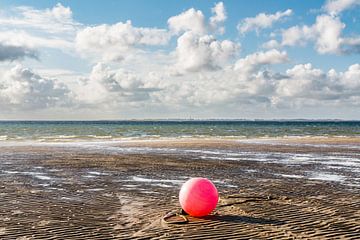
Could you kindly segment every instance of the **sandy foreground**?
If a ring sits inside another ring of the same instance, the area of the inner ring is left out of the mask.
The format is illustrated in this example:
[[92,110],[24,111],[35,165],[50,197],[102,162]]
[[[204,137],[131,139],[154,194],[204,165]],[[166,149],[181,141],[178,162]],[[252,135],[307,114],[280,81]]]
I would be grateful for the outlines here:
[[[0,239],[198,239],[360,239],[360,173],[356,164],[360,159],[360,143],[348,139],[343,143],[351,147],[344,147],[341,142],[312,139],[311,141],[287,141],[274,144],[250,143],[227,140],[206,140],[156,141],[124,143],[119,147],[137,147],[182,149],[191,147],[194,153],[180,154],[175,151],[164,151],[144,153],[126,152],[94,152],[78,148],[41,146],[26,146],[0,147]],[[214,181],[220,193],[220,200],[217,208],[210,216],[202,218],[190,218],[187,224],[168,224],[161,219],[167,212],[180,209],[177,197],[181,184],[191,177],[206,177]],[[323,165],[327,158],[318,162],[314,160],[300,163],[268,161],[262,161],[246,158],[246,154],[235,160],[225,160],[197,155],[195,150],[215,149],[230,149],[262,155],[271,153],[275,156],[294,156],[302,157],[312,154],[331,156],[336,159],[353,159],[347,166],[337,165]],[[326,178],[307,176],[317,170],[330,172]],[[323,143],[333,145],[324,147]],[[336,178],[336,173],[343,177]]]

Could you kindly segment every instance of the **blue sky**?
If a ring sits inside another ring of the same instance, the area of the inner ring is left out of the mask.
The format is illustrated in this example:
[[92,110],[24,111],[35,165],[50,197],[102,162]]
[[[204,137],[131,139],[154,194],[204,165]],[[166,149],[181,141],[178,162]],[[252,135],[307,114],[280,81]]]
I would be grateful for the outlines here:
[[[139,1],[125,0],[119,1],[115,0],[102,2],[103,1],[93,1],[79,0],[77,1],[61,1],[64,6],[69,6],[72,10],[74,19],[82,23],[90,25],[105,24],[113,24],[130,20],[133,22],[134,26],[166,28],[168,18],[188,9],[193,8],[201,10],[207,16],[211,16],[211,9],[217,1],[196,0],[180,1],[156,0],[152,1],[144,0]],[[236,27],[240,20],[248,17],[252,17],[262,12],[271,13],[288,9],[293,9],[295,13],[291,19],[278,25],[280,27],[289,27],[296,24],[312,24],[324,3],[324,1],[307,1],[287,0],[279,1],[271,0],[267,1],[261,0],[256,0],[245,3],[238,1],[223,1],[226,7],[228,18],[225,24],[227,29],[226,33],[222,38],[240,39],[244,47],[242,53],[247,54],[257,50],[266,37],[274,29],[267,29],[259,35],[253,32],[240,37]],[[351,63],[356,63],[358,56],[354,55],[348,56],[339,55],[330,59],[328,55],[318,55],[314,53],[312,48],[310,46],[301,48],[301,51],[294,49],[289,50],[294,57],[298,62],[302,62],[311,60],[315,66],[327,69],[334,68],[339,70],[343,70]],[[51,8],[59,2],[59,1],[14,1],[1,1],[1,5],[4,9],[16,6],[26,5],[41,9]],[[360,8],[353,8],[342,15],[342,20],[347,24],[347,29],[356,29],[356,23],[353,19],[358,19],[360,15]],[[358,29],[360,24],[357,22]]]
[[300,1],[231,1],[189,1],[142,0],[132,1],[13,1],[1,0],[0,5],[0,76],[0,118],[7,119],[117,119],[140,118],[186,118],[190,116],[197,118],[331,118],[360,119],[360,61],[360,0]]

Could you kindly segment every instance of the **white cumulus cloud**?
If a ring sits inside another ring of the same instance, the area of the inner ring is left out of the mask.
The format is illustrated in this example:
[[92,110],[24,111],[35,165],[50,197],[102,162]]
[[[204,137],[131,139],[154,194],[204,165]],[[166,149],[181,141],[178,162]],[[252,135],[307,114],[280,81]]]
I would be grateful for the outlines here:
[[317,16],[316,21],[313,25],[309,26],[305,25],[301,27],[299,26],[295,26],[285,30],[282,33],[282,45],[287,46],[294,46],[311,41],[315,43],[315,48],[318,52],[322,54],[331,53],[342,53],[344,48],[350,47],[350,44],[345,44],[347,39],[342,37],[342,31],[345,27],[345,24],[341,22],[339,18],[334,16],[326,15]]
[[78,29],[83,25],[77,22],[73,18],[71,9],[59,3],[52,8],[42,9],[41,10],[25,6],[18,7],[11,9],[9,13],[0,12],[0,33],[2,39],[6,39],[7,44],[17,43],[15,45],[23,44],[22,46],[36,45],[36,47],[47,47],[63,49],[64,48],[71,48],[74,35]]
[[7,110],[18,109],[26,110],[48,108],[63,106],[68,106],[71,101],[71,92],[66,85],[54,79],[45,78],[35,73],[30,68],[25,68],[20,65],[17,65],[8,70],[4,70],[1,72],[0,85],[0,103],[1,109]]
[[317,17],[315,25],[313,27],[313,31],[317,37],[316,42],[316,48],[319,53],[335,53],[339,51],[341,40],[341,33],[345,26],[338,18],[334,18],[326,15],[322,15]]
[[105,24],[92,27],[87,27],[77,33],[76,40],[76,47],[79,52],[85,54],[95,54],[96,56],[100,56],[101,60],[108,61],[119,61],[126,57],[131,51],[144,46],[155,46],[164,45],[168,43],[170,36],[165,29],[149,28],[137,28],[132,25],[131,20],[124,23],[120,22],[113,25],[109,25]]
[[258,32],[260,30],[266,28],[270,28],[275,22],[279,21],[283,18],[292,15],[292,9],[288,9],[282,12],[279,11],[274,14],[269,14],[261,13],[254,17],[252,17],[246,18],[239,23],[237,27],[240,33],[244,34],[245,33],[254,30]]
[[360,104],[359,100],[356,102],[352,101],[360,92],[360,82],[358,77],[360,76],[360,68],[359,64],[351,65],[347,71],[338,73],[332,69],[326,73],[320,69],[313,68],[313,67],[310,63],[297,65],[292,68],[287,70],[285,75],[276,83],[276,91],[274,94],[274,105],[286,106],[288,107],[315,106],[319,107],[333,105],[356,105]]
[[234,68],[237,71],[239,71],[250,74],[255,72],[264,65],[275,64],[283,63],[288,61],[288,56],[286,52],[285,51],[281,51],[274,49],[264,52],[257,52],[249,55],[244,58],[240,59],[235,63]]
[[346,10],[357,5],[360,5],[360,0],[328,0],[324,6],[325,11],[331,15],[337,15]]
[[229,59],[235,56],[240,47],[239,45],[231,41],[227,40],[220,41],[215,39],[212,35],[206,35],[200,36],[190,30],[182,35],[178,38],[177,43],[176,53],[177,59],[176,68],[182,71],[198,71],[204,69],[213,70],[228,63]]
[[343,31],[346,26],[340,19],[339,13],[360,4],[360,0],[328,0],[323,8],[327,13],[317,16],[314,24],[310,25],[303,25],[301,26],[297,25],[284,30],[282,30],[282,37],[281,46],[293,46],[304,45],[308,42],[312,42],[316,51],[321,54],[341,54],[360,53],[360,37],[355,35],[349,37],[343,36]]
[[123,104],[128,104],[134,102],[149,100],[150,93],[158,89],[145,87],[143,82],[137,74],[121,69],[117,69],[113,70],[108,66],[102,63],[98,63],[93,67],[89,76],[81,79],[80,78],[79,85],[74,87],[74,91],[76,94],[76,98],[79,104],[82,105],[94,106],[98,107],[97,104],[105,104],[100,107],[111,107]]
[[174,34],[178,34],[182,32],[189,31],[191,31],[198,34],[206,34],[207,30],[205,19],[205,17],[201,11],[200,10],[196,10],[192,8],[178,15],[169,18],[168,20],[168,24],[169,28]]
[[205,35],[211,32],[215,34],[224,34],[225,28],[223,25],[227,18],[227,15],[224,3],[223,2],[219,2],[211,9],[212,15],[207,22],[207,20],[202,11],[191,8],[175,16],[170,17],[168,20],[168,26],[172,34],[177,35],[190,31],[199,35]]
[[72,32],[76,31],[81,24],[73,20],[72,12],[69,7],[65,7],[59,3],[52,8],[42,9],[41,10],[26,6],[23,6],[12,9],[15,15],[16,16],[8,16],[4,13],[0,15],[0,25],[5,26],[10,26],[25,29],[25,28],[30,29],[41,30],[45,32],[53,34],[58,33],[65,33]]
[[210,26],[213,31],[217,31],[221,34],[224,34],[225,30],[225,28],[220,24],[223,24],[227,18],[227,14],[223,2],[220,2],[216,4],[211,10],[214,15],[211,17],[210,18],[209,22]]

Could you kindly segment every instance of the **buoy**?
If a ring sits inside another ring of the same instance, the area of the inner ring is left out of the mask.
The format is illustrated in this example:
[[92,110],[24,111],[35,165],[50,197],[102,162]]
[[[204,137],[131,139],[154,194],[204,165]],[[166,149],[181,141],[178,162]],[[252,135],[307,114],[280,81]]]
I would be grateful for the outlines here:
[[192,178],[184,183],[181,188],[179,195],[180,204],[183,210],[191,216],[198,217],[206,216],[214,210],[218,202],[218,192],[214,184],[209,180],[205,178]]

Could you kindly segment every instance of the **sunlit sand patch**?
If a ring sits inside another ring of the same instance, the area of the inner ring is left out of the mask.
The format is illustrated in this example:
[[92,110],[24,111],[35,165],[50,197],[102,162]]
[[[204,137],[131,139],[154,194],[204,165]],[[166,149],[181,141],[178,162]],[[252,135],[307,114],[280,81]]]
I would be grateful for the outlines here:
[[197,153],[216,155],[223,155],[225,152],[226,154],[226,152],[219,150],[213,149],[215,150],[207,150],[195,149],[191,149],[189,150],[184,150],[184,152],[191,153]]
[[64,197],[59,198],[62,200],[72,200],[72,198],[63,196]]
[[354,183],[350,183],[346,185],[350,187],[355,187],[356,188],[360,187],[360,180],[358,184]]
[[322,164],[329,165],[334,167],[336,166],[344,168],[350,167],[351,168],[360,168],[360,162],[352,161],[343,161],[335,160],[332,160],[328,161]]
[[15,171],[13,171],[3,170],[4,173],[9,174],[18,174],[21,172]]
[[303,178],[305,177],[300,175],[286,174],[274,174],[274,175],[283,177],[288,178]]
[[201,159],[205,159],[220,160],[235,160],[233,161],[239,160],[239,158],[227,157],[222,157],[206,156],[200,156]]
[[50,190],[60,191],[64,191],[65,189],[64,188],[52,187],[47,188]]
[[239,187],[235,185],[227,182],[228,181],[220,180],[213,180],[212,182],[217,186],[221,185],[220,186],[222,187],[231,188],[235,188]]
[[[132,179],[134,182],[138,182],[144,184],[149,184],[149,185],[154,187],[169,188],[178,187],[182,185],[189,177],[183,177],[181,178],[185,180],[173,179],[156,179],[146,178],[142,176],[133,176]],[[221,180],[214,180],[213,182],[217,185],[218,185],[229,188],[235,188],[238,186],[229,183],[225,181]],[[125,186],[129,186],[127,185],[122,185]],[[134,185],[137,186],[139,185]]]
[[81,177],[88,178],[96,178],[98,176],[90,175],[84,175]]
[[100,176],[104,176],[111,175],[109,173],[94,171],[88,171],[89,176],[90,175]]
[[1,164],[6,165],[12,165],[14,163],[12,162],[4,161],[6,162],[2,162]]
[[41,172],[25,171],[11,171],[3,170],[4,173],[14,175],[25,175],[33,177],[40,180],[44,180],[48,181],[54,179],[50,177]]
[[155,184],[151,184],[154,186],[165,188],[172,188],[173,186],[174,185],[170,185],[161,183],[157,183]]
[[314,161],[315,157],[314,155],[310,154],[295,154],[297,155],[292,155],[287,159],[282,160],[282,162],[288,163],[305,164],[312,163]]
[[62,197],[58,198],[64,202],[74,202],[81,203],[85,200],[78,195],[72,195],[70,196],[60,196]]
[[140,193],[145,194],[161,194],[159,192],[153,191],[140,191]]
[[45,187],[46,188],[50,186],[50,184],[46,183],[42,183],[38,184],[38,186]]
[[122,185],[123,187],[132,188],[136,188],[140,186],[141,185],[129,184],[126,184]]
[[57,169],[50,169],[47,171],[52,172],[61,172],[63,170]]
[[37,226],[40,226],[41,227],[49,225],[51,222],[52,221],[46,220],[42,220],[38,222],[37,221]]
[[30,193],[35,194],[43,192],[43,190],[35,189],[33,189],[29,191]]
[[84,191],[93,192],[103,191],[106,189],[102,188],[89,188],[91,189],[87,189]]
[[26,236],[22,236],[15,239],[18,240],[33,240],[33,238],[31,237]]
[[42,180],[50,180],[53,178],[43,175],[35,175],[35,178]]
[[23,211],[19,210],[12,210],[11,213],[11,215],[19,215],[25,213]]
[[32,168],[36,169],[44,169],[44,167],[40,166],[36,166]]
[[114,214],[108,217],[108,220],[112,220],[118,223],[114,226],[115,231],[116,230],[121,229],[129,229],[133,226],[138,224],[141,223],[141,217],[143,209],[144,204],[146,204],[141,200],[143,199],[137,199],[137,201],[135,201],[127,196],[122,194],[117,194],[117,197],[120,204],[119,208],[115,209]]
[[238,188],[238,186],[237,185],[229,184],[225,184],[224,186],[228,188]]
[[136,176],[134,176],[133,175],[132,180],[136,182],[151,183],[168,183],[176,185],[180,185],[186,181],[180,180],[164,179],[153,179]]

